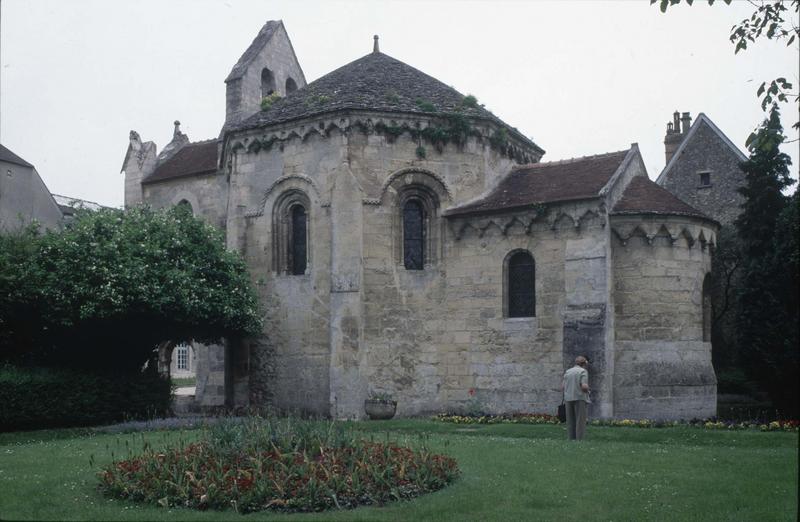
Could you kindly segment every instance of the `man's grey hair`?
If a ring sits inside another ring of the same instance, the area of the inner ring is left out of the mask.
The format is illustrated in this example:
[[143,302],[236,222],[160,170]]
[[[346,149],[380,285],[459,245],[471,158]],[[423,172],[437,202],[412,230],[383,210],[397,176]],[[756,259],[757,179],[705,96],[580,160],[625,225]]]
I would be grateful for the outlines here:
[[583,356],[577,356],[575,359],[575,365],[581,365],[588,362],[586,358]]

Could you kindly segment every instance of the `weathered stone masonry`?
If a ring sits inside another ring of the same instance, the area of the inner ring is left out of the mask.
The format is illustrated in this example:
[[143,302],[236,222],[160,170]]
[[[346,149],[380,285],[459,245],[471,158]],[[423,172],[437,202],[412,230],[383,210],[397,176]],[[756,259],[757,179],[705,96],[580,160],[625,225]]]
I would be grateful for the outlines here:
[[[481,107],[435,79],[377,51],[306,85],[282,23],[269,21],[228,77],[227,116],[220,139],[192,144],[176,127],[175,138],[158,157],[154,146],[132,135],[126,165],[126,204],[174,205],[185,200],[200,215],[225,229],[228,246],[244,254],[265,310],[264,336],[222,348],[226,401],[341,418],[363,417],[363,401],[372,393],[388,393],[398,400],[399,416],[465,409],[472,403],[492,412],[553,411],[560,400],[561,375],[578,353],[590,357],[594,416],[675,417],[712,415],[715,410],[715,384],[708,343],[702,341],[702,282],[709,268],[717,224],[648,180],[637,148],[560,162],[539,163],[545,151]],[[510,280],[509,259],[519,251],[533,256],[533,317],[508,317]],[[423,269],[405,268],[403,206],[413,199],[423,210]],[[262,110],[258,105],[265,77],[279,84],[291,75],[299,88]],[[289,255],[296,237],[305,238],[305,273],[293,275]],[[301,207],[306,228],[300,236],[292,233],[291,209]]]

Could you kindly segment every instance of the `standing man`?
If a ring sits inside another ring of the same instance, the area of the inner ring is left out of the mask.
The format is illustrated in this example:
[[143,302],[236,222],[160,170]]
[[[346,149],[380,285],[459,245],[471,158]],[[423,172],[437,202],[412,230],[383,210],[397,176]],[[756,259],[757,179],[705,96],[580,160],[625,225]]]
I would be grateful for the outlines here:
[[588,373],[588,361],[583,355],[575,358],[575,366],[567,370],[564,375],[562,385],[564,396],[568,434],[569,440],[581,440],[584,436],[587,417],[587,404],[591,402],[589,396]]

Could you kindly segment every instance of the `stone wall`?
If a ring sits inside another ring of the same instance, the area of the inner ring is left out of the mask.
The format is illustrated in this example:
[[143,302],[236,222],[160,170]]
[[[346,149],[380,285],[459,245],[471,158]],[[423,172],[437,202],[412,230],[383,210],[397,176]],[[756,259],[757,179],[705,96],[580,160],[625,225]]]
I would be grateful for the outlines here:
[[703,341],[703,280],[711,269],[711,245],[715,236],[714,225],[704,220],[659,216],[612,216],[613,305],[615,310],[614,415],[619,418],[643,418],[672,419],[705,418],[716,415],[716,380],[711,361],[711,343]]
[[[412,314],[409,301],[401,302],[404,290],[397,291],[380,306],[374,297],[383,292],[385,269],[397,270],[395,246],[390,231],[394,217],[390,209],[395,186],[418,172],[426,172],[440,188],[441,204],[451,205],[454,193],[462,201],[482,194],[510,169],[513,161],[491,150],[488,143],[471,138],[465,146],[447,145],[440,153],[431,148],[425,160],[417,157],[418,142],[405,135],[390,140],[381,135],[363,132],[341,122],[323,134],[314,132],[300,136],[296,129],[320,128],[313,122],[294,122],[291,127],[270,129],[274,136],[286,138],[268,149],[253,150],[247,145],[262,136],[239,136],[245,145],[232,152],[228,229],[228,245],[244,253],[266,309],[265,335],[250,346],[250,391],[253,404],[339,417],[363,416],[363,402],[370,391],[386,391],[390,381],[372,380],[371,374],[384,371],[379,348],[393,343],[382,339],[407,336],[403,346],[416,342],[414,328],[383,324],[371,308],[379,306],[398,318]],[[281,274],[274,258],[276,236],[274,211],[283,194],[299,190],[309,198],[309,262],[305,276]],[[432,408],[417,400],[401,405],[401,415]],[[404,269],[397,277],[407,277],[409,288],[419,288],[418,274],[408,275]],[[429,275],[444,269],[443,263],[420,276],[433,282],[442,277]],[[418,393],[426,394],[436,383],[427,380]],[[406,359],[404,363],[418,365],[418,360]],[[438,224],[444,234],[444,222],[440,217]],[[428,350],[438,349],[428,342]],[[418,392],[406,391],[410,398]]]
[[[554,223],[546,217],[527,214],[507,227],[503,223],[515,216],[496,216],[492,220],[478,219],[457,241],[448,223],[446,227],[442,261],[421,271],[404,270],[403,266],[387,260],[388,243],[377,244],[378,238],[368,241],[378,251],[365,259],[364,300],[365,347],[368,351],[366,376],[370,390],[390,393],[399,399],[398,415],[414,415],[443,411],[463,411],[475,408],[493,412],[554,411],[560,400],[560,387],[564,366],[564,317],[571,301],[582,304],[592,301],[590,288],[598,289],[597,300],[603,301],[604,276],[594,281],[590,275],[582,279],[565,261],[571,255],[576,263],[584,246],[590,243],[603,245],[601,219],[590,217],[578,227],[570,220],[558,220]],[[509,254],[519,250],[529,251],[535,259],[536,317],[510,318],[504,316],[504,266]],[[387,216],[393,209],[376,208],[369,221],[384,216],[383,228],[389,226]],[[521,222],[536,218],[527,231]],[[371,225],[369,230],[382,230]]]
[[[237,212],[229,221],[229,245],[243,253],[258,290],[265,312],[264,336],[252,342],[250,352],[250,398],[254,405],[275,407],[281,410],[326,416],[330,414],[330,401],[331,239],[330,177],[340,166],[346,150],[344,135],[337,134],[328,139],[314,136],[305,141],[297,139],[287,142],[282,149],[278,147],[257,153],[236,153],[231,180],[231,199]],[[294,191],[304,193],[308,200],[308,261],[305,275],[293,275],[280,272],[280,260],[276,259],[277,221],[283,218],[274,212],[282,197]]]
[[224,230],[226,223],[226,210],[227,188],[224,177],[213,173],[169,179],[156,183],[146,184],[142,186],[144,201],[154,208],[169,208],[184,200],[190,204],[194,215],[202,218],[207,222]]
[[[693,134],[681,153],[667,173],[658,180],[661,185],[687,203],[726,226],[732,226],[733,221],[741,211],[740,206],[745,199],[735,190],[744,185],[744,174],[739,167],[742,159],[705,121],[699,121],[695,123],[700,126]],[[700,172],[709,172],[710,185],[701,185]]]

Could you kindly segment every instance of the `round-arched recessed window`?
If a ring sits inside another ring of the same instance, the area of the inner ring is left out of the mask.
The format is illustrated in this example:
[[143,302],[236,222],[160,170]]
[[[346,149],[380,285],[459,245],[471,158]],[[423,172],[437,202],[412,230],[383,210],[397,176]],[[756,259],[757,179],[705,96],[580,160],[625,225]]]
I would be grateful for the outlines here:
[[261,90],[262,98],[271,95],[275,90],[275,79],[273,74],[268,68],[264,68],[261,73]]
[[291,208],[291,225],[290,240],[291,244],[289,250],[290,257],[289,262],[290,270],[293,275],[300,275],[305,274],[307,263],[307,216],[306,209],[301,205],[297,204]]
[[535,317],[535,266],[533,257],[528,251],[521,251],[513,254],[508,262],[507,275],[507,281],[508,317]]
[[424,209],[422,203],[414,198],[406,202],[403,207],[403,255],[404,265],[407,270],[422,270],[424,267],[424,238],[425,229],[424,224]]

